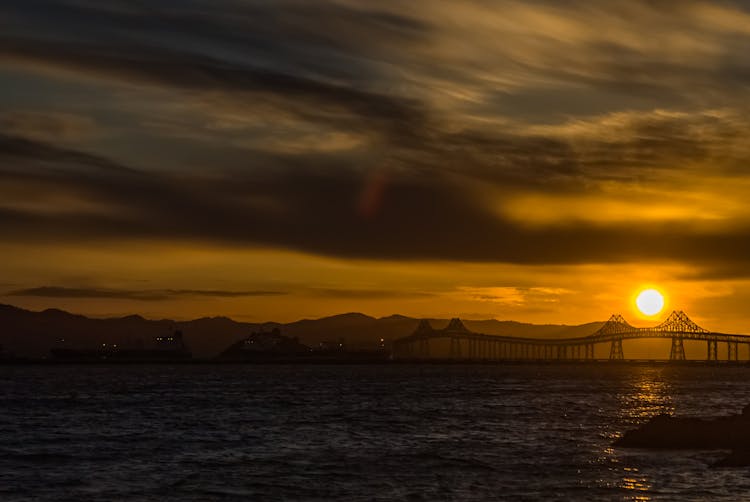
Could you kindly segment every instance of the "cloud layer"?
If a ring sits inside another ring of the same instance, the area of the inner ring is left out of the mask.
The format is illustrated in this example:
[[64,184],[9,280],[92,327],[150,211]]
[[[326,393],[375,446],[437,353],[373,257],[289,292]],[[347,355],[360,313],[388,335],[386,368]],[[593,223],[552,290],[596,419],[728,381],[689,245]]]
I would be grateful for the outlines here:
[[748,114],[750,15],[743,3],[565,2],[470,2],[430,5],[381,2],[376,7],[353,1],[307,3],[301,2],[157,2],[143,6],[43,0],[34,4],[11,0],[0,7],[0,69],[8,81],[0,124],[0,230],[9,240],[32,243],[133,240],[217,243],[229,246],[269,246],[348,258],[478,261],[530,264],[612,263],[645,260],[680,262],[712,269],[746,271],[750,254],[750,183],[746,182]]
[[173,289],[159,290],[133,290],[90,288],[78,288],[47,286],[14,290],[7,293],[7,296],[40,297],[45,298],[66,298],[107,299],[118,299],[148,301],[156,301],[169,300],[184,297],[206,297],[227,298],[284,295],[288,293],[281,291],[267,291],[263,290],[245,291],[199,290],[177,290]]

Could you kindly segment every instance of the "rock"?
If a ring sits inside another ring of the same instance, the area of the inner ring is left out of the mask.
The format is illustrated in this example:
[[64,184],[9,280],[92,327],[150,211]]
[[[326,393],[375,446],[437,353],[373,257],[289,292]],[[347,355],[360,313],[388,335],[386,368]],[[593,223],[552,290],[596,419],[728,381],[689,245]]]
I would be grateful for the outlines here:
[[750,465],[750,404],[743,409],[741,414],[707,419],[686,417],[678,418],[665,414],[657,415],[636,429],[625,433],[622,437],[614,442],[614,446],[629,448],[656,449],[732,450],[732,454],[713,465],[720,467]]
[[734,450],[726,457],[713,464],[712,467],[743,467],[750,466],[750,450],[746,449],[740,449],[738,450]]

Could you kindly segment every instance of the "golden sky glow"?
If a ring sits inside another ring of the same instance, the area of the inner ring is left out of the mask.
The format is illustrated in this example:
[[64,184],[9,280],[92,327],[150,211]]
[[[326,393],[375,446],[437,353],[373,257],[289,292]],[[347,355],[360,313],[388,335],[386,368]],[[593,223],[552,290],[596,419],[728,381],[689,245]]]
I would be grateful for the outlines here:
[[[225,315],[244,320],[291,320],[355,310],[369,314],[514,319],[522,321],[572,324],[605,319],[614,312],[645,325],[672,309],[685,310],[697,322],[715,330],[749,332],[744,306],[750,302],[750,142],[749,76],[750,12],[742,2],[481,2],[278,2],[274,5],[220,1],[148,7],[51,0],[36,5],[10,0],[0,10],[0,301],[30,308],[58,307],[94,315],[139,313],[153,318]],[[666,305],[659,316],[642,316],[633,298],[649,284],[664,294]]]

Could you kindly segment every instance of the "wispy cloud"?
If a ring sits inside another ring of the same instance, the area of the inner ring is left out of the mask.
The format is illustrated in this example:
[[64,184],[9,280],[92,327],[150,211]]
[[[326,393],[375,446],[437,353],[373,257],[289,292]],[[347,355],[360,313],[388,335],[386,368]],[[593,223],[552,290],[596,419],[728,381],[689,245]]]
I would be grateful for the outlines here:
[[366,288],[350,289],[352,288],[311,288],[304,291],[304,293],[314,296],[326,298],[342,298],[365,299],[372,299],[415,298],[424,298],[436,296],[436,293],[422,291],[398,290],[393,290]]
[[133,290],[94,288],[79,288],[48,286],[29,288],[8,291],[7,296],[20,296],[54,298],[83,298],[94,299],[99,298],[147,301],[162,301],[185,297],[213,297],[224,298],[285,295],[285,291],[257,290],[244,291],[222,290],[163,289],[151,290]]

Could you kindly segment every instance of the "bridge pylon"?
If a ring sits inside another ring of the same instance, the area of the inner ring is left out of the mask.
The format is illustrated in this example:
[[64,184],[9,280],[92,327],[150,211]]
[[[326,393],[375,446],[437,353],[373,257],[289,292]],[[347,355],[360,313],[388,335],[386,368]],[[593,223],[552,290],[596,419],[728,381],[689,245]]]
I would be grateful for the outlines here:
[[717,340],[713,339],[709,339],[707,342],[707,359],[710,361],[714,361],[718,360],[718,344]]
[[727,355],[728,361],[739,361],[739,344],[736,342],[727,342]]
[[624,358],[623,350],[622,345],[622,339],[620,338],[612,339],[609,360],[623,360]]
[[461,353],[461,340],[457,337],[450,337],[450,354],[451,358],[461,358],[462,354]]
[[672,337],[672,343],[670,351],[670,361],[683,361],[686,359],[685,354],[683,339],[682,337]]

